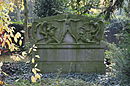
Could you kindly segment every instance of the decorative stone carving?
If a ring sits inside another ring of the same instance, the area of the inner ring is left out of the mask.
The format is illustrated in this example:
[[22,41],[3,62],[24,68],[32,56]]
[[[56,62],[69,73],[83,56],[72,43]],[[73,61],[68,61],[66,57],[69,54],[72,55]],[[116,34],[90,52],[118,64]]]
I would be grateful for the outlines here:
[[[102,41],[103,31],[104,31],[102,27],[103,22],[97,19],[95,19],[95,21],[90,19],[88,20],[87,21],[87,17],[82,16],[78,17],[80,16],[65,14],[67,15],[60,15],[51,17],[48,19],[49,18],[45,18],[41,21],[36,22],[36,25],[34,27],[35,31],[32,32],[36,32],[34,34],[38,34],[42,35],[42,39],[38,39],[41,40],[45,40],[41,43],[64,43],[64,39],[67,33],[69,32],[70,33],[70,37],[71,35],[74,41],[75,39],[75,43],[99,43],[101,39]],[[37,33],[38,29],[40,31]],[[35,40],[38,38],[36,37],[33,38],[37,38]],[[34,35],[36,36],[38,35]]]
[[[95,19],[87,19],[87,17],[81,16],[80,17],[75,15],[71,15],[67,14],[69,15],[60,15],[42,19],[42,21],[38,21],[34,27],[35,31],[34,31],[35,36],[38,36],[35,34],[39,34],[42,35],[42,39],[38,39],[39,40],[43,40],[45,41],[41,43],[64,43],[64,39],[66,35],[66,33],[70,32],[70,37],[71,35],[74,41],[75,39],[75,43],[100,43],[100,40],[102,40],[103,32],[104,31],[102,27],[103,23],[101,20],[97,19],[93,20]],[[36,29],[39,29],[39,33],[37,33],[38,30]],[[33,37],[35,38],[37,39],[37,37]]]
[[79,39],[78,40],[83,43],[91,43],[100,42],[102,37],[103,33],[104,30],[100,30],[102,29],[104,29],[99,27],[99,22],[103,22],[102,21],[96,22],[91,22],[91,21],[88,23],[86,23],[82,25],[79,29]]
[[83,73],[103,73],[105,72],[104,57],[104,47],[102,43],[100,41],[102,40],[104,29],[104,25],[102,20],[97,18],[93,18],[84,16],[73,15],[69,14],[64,14],[60,15],[42,18],[34,21],[32,25],[33,25],[32,34],[33,38],[32,39],[36,42],[38,52],[37,52],[40,56],[41,57],[38,61],[38,62],[40,65],[38,66],[44,74],[45,73],[55,72],[58,70],[56,69],[62,68],[62,73],[78,72]]
[[[76,41],[77,42],[75,35],[73,34],[73,30],[74,28],[70,26],[72,26],[71,22],[77,22],[81,20],[79,19],[72,19],[68,16],[70,15],[66,15],[65,19],[57,20],[55,21],[58,22],[63,22],[64,24],[63,25],[63,29],[59,29],[62,31],[60,31],[61,33],[61,37],[60,42],[62,42],[67,32],[69,32],[71,35]],[[77,34],[78,34],[78,33],[77,32]]]
[[44,37],[45,43],[58,43],[58,41],[55,37],[55,33],[57,28],[51,24],[45,21],[46,22],[43,22],[42,26],[41,24],[40,32],[39,33]]

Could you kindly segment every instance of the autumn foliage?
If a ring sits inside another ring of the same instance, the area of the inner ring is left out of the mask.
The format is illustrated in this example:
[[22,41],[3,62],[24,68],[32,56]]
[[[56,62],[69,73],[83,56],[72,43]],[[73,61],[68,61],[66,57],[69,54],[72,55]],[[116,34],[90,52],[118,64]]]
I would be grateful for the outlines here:
[[[22,9],[24,8],[23,5],[23,0],[0,0],[0,46],[3,50],[3,48],[10,50],[8,51],[15,51],[16,49],[16,52],[19,48],[12,42],[12,37],[13,39],[16,43],[19,43],[19,45],[22,45],[22,40],[19,41],[17,40],[21,38],[21,34],[18,32],[15,34],[13,34],[15,27],[8,27],[9,24],[11,24],[11,20],[9,14],[11,12],[13,12],[15,7],[18,7]],[[23,51],[21,55],[17,54],[10,57],[15,61],[22,61],[20,60],[27,58],[25,57],[30,57],[27,55],[32,55],[29,53],[35,52],[37,47],[34,44],[31,48],[25,51]],[[31,63],[35,65],[35,66],[36,67],[32,68],[32,72],[35,74],[31,77],[32,82],[36,82],[41,77],[39,73],[37,72],[41,71],[37,68],[37,64],[35,62],[35,58],[40,58],[39,55],[35,55],[35,57],[31,58],[30,64]],[[2,73],[3,73],[0,67],[0,75]],[[4,82],[2,81],[0,81],[0,86],[1,84],[1,82]],[[1,68],[2,65],[0,65]]]

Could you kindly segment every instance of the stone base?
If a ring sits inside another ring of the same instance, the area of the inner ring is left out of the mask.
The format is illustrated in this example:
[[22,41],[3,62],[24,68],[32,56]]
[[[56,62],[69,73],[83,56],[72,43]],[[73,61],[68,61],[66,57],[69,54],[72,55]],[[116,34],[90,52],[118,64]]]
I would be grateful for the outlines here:
[[39,66],[40,70],[41,68],[42,73],[57,73],[59,69],[61,72],[62,73],[97,73],[104,74],[105,72],[105,64],[104,66],[103,62],[38,62]]
[[64,73],[68,73],[72,72],[77,73],[105,73],[104,56],[104,47],[103,47],[100,45],[95,45],[97,44],[92,45],[84,44],[52,44],[37,44],[38,48],[38,54],[39,54],[41,58],[38,60],[39,66],[39,67],[43,73],[57,72],[59,68]]

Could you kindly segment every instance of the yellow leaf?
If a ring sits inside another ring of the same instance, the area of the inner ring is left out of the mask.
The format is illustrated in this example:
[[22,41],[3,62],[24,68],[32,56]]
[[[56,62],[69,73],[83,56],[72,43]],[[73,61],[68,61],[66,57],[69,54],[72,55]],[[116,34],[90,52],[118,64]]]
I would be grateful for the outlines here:
[[3,62],[0,62],[0,68],[3,64]]
[[20,40],[19,43],[20,47],[22,44],[22,40]]
[[31,80],[33,83],[36,82],[37,78],[33,76],[32,75]]
[[35,45],[34,43],[33,47],[37,46]]
[[24,10],[24,6],[23,7],[22,5],[21,10]]
[[32,59],[32,63],[35,63],[35,59],[33,57]]
[[14,37],[13,33],[11,32],[10,31],[10,36],[13,37]]
[[15,61],[20,61],[21,59],[21,58],[17,56],[15,59]]
[[25,59],[25,57],[21,55],[17,55],[19,58],[24,59]]
[[18,31],[15,35],[15,38],[20,38],[21,36],[21,35]]
[[35,64],[35,67],[37,67],[37,64]]
[[16,35],[18,38],[22,36],[21,35],[18,31],[16,34]]
[[6,40],[6,42],[9,47],[10,50],[10,44],[9,40]]
[[8,37],[7,36],[6,32],[4,35],[4,38]]
[[14,55],[9,58],[11,58],[15,61],[21,61],[21,59],[18,55]]
[[16,46],[14,46],[14,49],[16,50],[20,49]]
[[37,72],[35,68],[33,68],[32,71],[35,75]]
[[11,43],[12,43],[12,40],[9,36],[8,38]]
[[17,80],[14,81],[17,82],[21,79],[17,79]]
[[10,9],[9,9],[12,13],[14,9],[15,8],[10,7]]
[[2,71],[3,74],[7,76],[10,76],[8,74]]
[[40,56],[39,55],[35,55],[36,58],[40,58]]
[[26,56],[27,54],[24,50],[22,53],[22,56]]
[[14,47],[16,46],[12,43],[11,42],[10,51],[14,51],[17,47]]
[[36,71],[40,71],[40,69],[36,68],[35,69]]
[[17,44],[18,41],[16,36],[15,35],[14,40]]
[[34,43],[33,48],[37,48],[37,47]]
[[38,51],[35,49],[33,49],[33,51]]
[[5,84],[3,81],[0,81],[0,84],[1,86]]
[[33,48],[30,48],[28,53],[31,53],[32,49]]
[[37,79],[41,79],[41,78],[40,74],[36,73],[38,74],[35,74],[35,76]]
[[22,30],[19,32],[26,33],[24,32],[26,31]]
[[[0,12],[2,10],[2,6],[0,6]],[[1,5],[1,1],[0,3]]]
[[6,46],[5,45],[5,42],[2,42],[2,47]]

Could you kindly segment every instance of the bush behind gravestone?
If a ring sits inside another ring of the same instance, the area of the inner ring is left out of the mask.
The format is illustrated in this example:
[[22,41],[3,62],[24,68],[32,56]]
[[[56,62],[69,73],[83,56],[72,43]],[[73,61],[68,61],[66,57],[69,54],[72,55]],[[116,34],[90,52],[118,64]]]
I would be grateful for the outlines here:
[[48,78],[46,79],[42,79],[42,80],[35,83],[30,83],[30,81],[28,80],[19,80],[19,81],[14,83],[14,86],[102,86],[100,84],[90,83],[89,81],[89,83],[80,79],[76,79],[70,78],[72,79],[60,78],[56,79]]
[[62,6],[63,8],[63,4],[62,0],[36,0],[34,8],[34,12],[38,17],[42,17],[53,16],[59,14],[60,11],[64,11],[63,10]]
[[130,84],[129,82],[130,78],[130,61],[127,50],[126,49],[122,49],[119,47],[118,47],[114,44],[112,44],[108,43],[109,50],[108,50],[105,52],[106,56],[106,58],[110,59],[111,63],[112,64],[108,66],[111,67],[113,68],[111,68],[113,73],[116,74],[117,78],[122,81],[120,83],[121,85],[122,86],[127,86],[125,85],[129,86],[127,85]]

